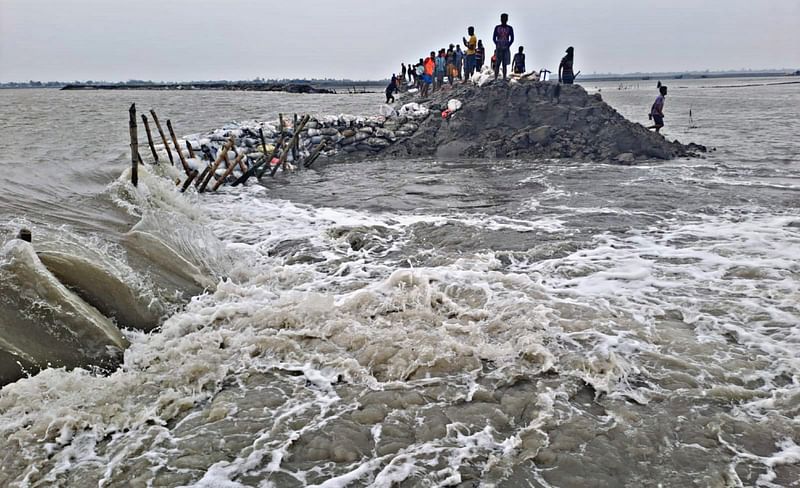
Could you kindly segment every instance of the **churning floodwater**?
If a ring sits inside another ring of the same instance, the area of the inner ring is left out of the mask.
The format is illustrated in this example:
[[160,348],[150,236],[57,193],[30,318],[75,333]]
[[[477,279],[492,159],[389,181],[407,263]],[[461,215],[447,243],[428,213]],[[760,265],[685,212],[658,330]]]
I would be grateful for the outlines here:
[[[237,120],[277,118],[277,113],[375,114],[383,96],[210,92],[64,92],[44,90],[0,90],[0,353],[10,357],[25,346],[31,363],[52,366],[0,390],[0,486],[157,486],[246,487],[340,486],[673,487],[800,487],[800,89],[800,84],[717,88],[753,81],[668,80],[665,136],[714,148],[705,158],[645,162],[632,166],[541,160],[383,160],[326,165],[215,193],[180,195],[171,180],[145,171],[135,191],[123,175],[129,164],[127,109],[131,102],[171,119],[179,135],[209,131]],[[585,83],[627,118],[643,123],[657,90],[643,81],[633,84]],[[120,368],[71,369],[63,344],[91,346],[99,333],[125,349]],[[33,229],[33,247],[12,238],[22,226]],[[72,293],[78,290],[97,301],[89,305]]]

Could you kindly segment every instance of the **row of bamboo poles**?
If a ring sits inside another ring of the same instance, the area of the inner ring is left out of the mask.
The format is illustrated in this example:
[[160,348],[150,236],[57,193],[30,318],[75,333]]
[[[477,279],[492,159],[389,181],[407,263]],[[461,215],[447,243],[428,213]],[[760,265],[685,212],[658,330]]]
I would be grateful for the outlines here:
[[[178,183],[184,193],[193,182],[199,193],[204,192],[210,186],[211,191],[215,191],[226,182],[237,167],[241,169],[241,176],[231,183],[232,187],[242,184],[255,175],[259,180],[269,171],[270,176],[274,176],[279,168],[287,169],[287,158],[291,152],[294,162],[299,162],[299,149],[301,133],[310,119],[310,115],[304,115],[298,122],[298,115],[294,115],[293,135],[288,137],[282,113],[279,117],[279,138],[271,152],[267,155],[267,145],[262,129],[258,129],[263,154],[253,162],[243,151],[236,153],[234,135],[229,138],[218,153],[214,161],[209,161],[202,173],[190,167],[184,156],[170,120],[165,121],[170,137],[186,176],[183,182]],[[129,120],[131,155],[131,181],[134,186],[138,186],[138,165],[144,163],[138,149],[138,127],[135,103],[129,108]],[[151,109],[150,113],[162,142],[171,165],[175,166],[175,160],[169,143],[155,111]],[[148,119],[145,114],[140,114],[153,158],[153,164],[160,164],[160,159],[154,143]],[[327,146],[327,141],[323,139],[300,165],[309,169]],[[185,143],[190,158],[195,159],[195,152],[187,139]],[[228,160],[228,153],[233,150],[237,155],[232,164]],[[226,165],[224,173],[218,177],[217,173],[224,161]],[[272,163],[277,158],[277,163]]]

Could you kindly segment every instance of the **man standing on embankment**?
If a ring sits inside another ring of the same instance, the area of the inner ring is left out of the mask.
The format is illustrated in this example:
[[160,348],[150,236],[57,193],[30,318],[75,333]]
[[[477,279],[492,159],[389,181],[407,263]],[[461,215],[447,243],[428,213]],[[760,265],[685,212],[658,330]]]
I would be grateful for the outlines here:
[[508,14],[504,12],[501,16],[501,24],[496,26],[494,30],[493,38],[496,48],[495,54],[496,60],[494,67],[495,76],[495,80],[498,78],[500,65],[502,64],[503,74],[503,80],[507,79],[507,68],[511,61],[510,48],[514,40],[514,34],[513,27],[507,24],[508,18]]

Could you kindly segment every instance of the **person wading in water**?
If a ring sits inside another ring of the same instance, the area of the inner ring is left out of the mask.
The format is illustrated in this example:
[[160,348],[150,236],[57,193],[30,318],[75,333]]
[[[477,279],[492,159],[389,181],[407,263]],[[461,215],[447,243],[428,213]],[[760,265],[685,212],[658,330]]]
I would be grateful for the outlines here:
[[496,26],[492,37],[496,47],[495,53],[496,59],[494,66],[495,80],[498,78],[500,65],[502,64],[503,74],[503,80],[507,79],[507,67],[511,60],[510,55],[510,47],[513,43],[514,39],[514,34],[513,27],[507,24],[509,14],[503,13],[500,18],[501,24]]
[[568,84],[573,84],[575,78],[573,69],[574,53],[574,48],[571,46],[566,49],[566,55],[562,59],[559,66],[558,76],[559,78],[559,83]]

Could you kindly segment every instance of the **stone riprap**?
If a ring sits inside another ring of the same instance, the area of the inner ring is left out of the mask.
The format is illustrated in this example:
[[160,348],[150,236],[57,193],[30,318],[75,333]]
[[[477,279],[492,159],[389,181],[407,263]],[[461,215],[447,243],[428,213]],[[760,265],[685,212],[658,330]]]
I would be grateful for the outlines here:
[[[322,155],[329,160],[353,160],[372,157],[507,158],[549,159],[554,158],[630,164],[643,160],[694,157],[707,150],[703,146],[669,141],[662,136],[626,119],[602,100],[600,94],[588,94],[581,86],[532,81],[497,81],[481,86],[472,83],[462,84],[435,93],[427,100],[419,101],[413,93],[402,94],[399,111],[389,105],[381,107],[381,114],[369,117],[348,115],[312,117],[300,133],[299,157],[306,158],[322,141],[328,141]],[[191,167],[201,171],[216,158],[217,152],[232,135],[235,139],[234,150],[227,155],[230,162],[242,151],[247,155],[245,165],[251,164],[263,156],[264,150],[259,134],[259,128],[264,133],[267,154],[282,136],[277,122],[250,121],[230,124],[211,133],[187,138],[198,157],[188,160]],[[282,134],[287,137],[293,135],[293,127],[287,127]],[[225,173],[225,165],[219,165],[218,174]],[[235,170],[230,178],[237,178],[241,172]],[[287,160],[291,164],[294,158],[290,154]]]
[[580,85],[561,85],[551,82],[530,81],[512,82],[496,81],[484,86],[469,84],[458,85],[451,90],[436,94],[425,105],[432,114],[439,114],[446,109],[447,101],[455,98],[463,103],[461,109],[446,119],[432,116],[422,121],[419,130],[410,138],[392,146],[386,154],[398,157],[411,156],[427,156],[471,158],[565,158],[591,161],[629,163],[639,160],[696,156],[706,150],[704,146],[669,141],[661,135],[650,131],[640,124],[629,121],[602,100],[600,94],[588,94]]

